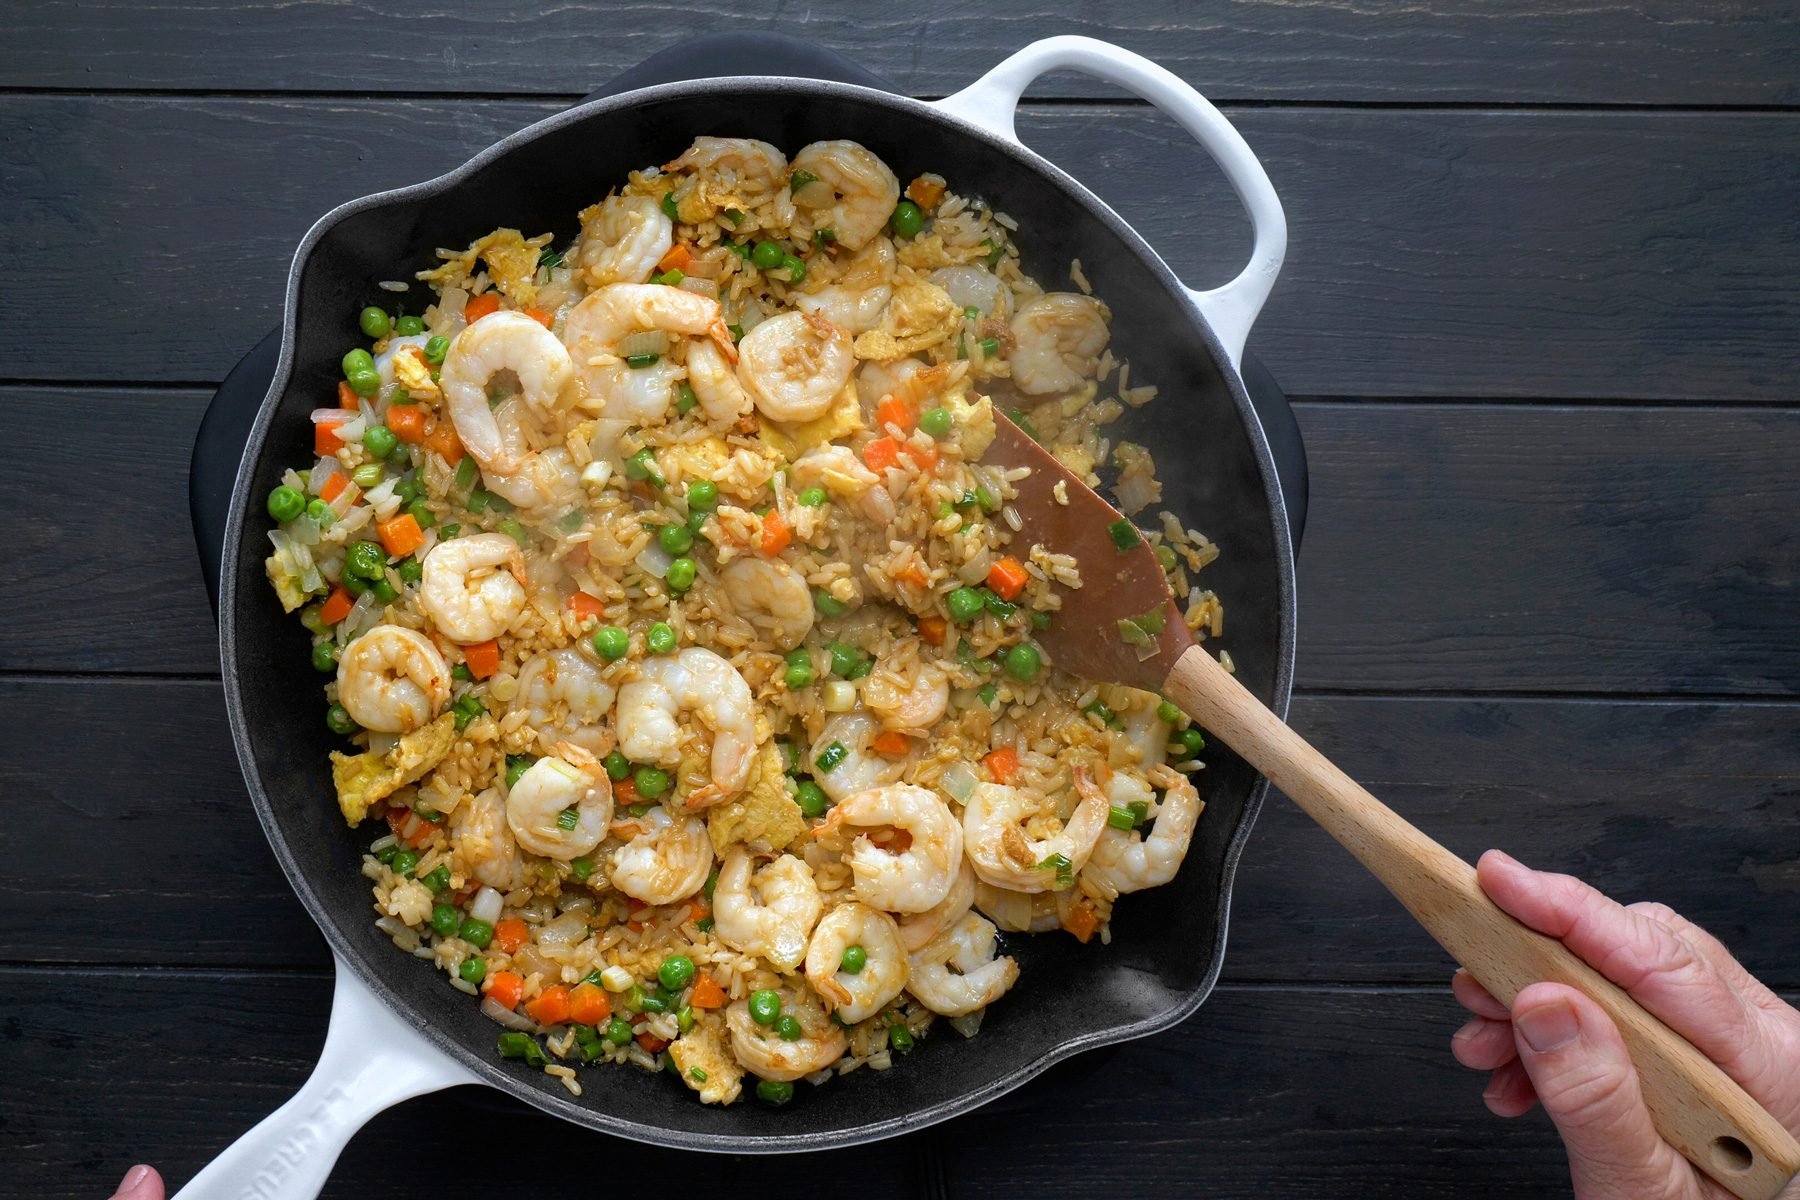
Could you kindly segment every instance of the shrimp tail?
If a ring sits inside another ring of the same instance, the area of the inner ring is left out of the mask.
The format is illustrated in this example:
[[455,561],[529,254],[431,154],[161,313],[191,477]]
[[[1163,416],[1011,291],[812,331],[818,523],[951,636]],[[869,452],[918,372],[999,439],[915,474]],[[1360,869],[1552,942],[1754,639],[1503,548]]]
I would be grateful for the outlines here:
[[735,367],[739,358],[736,344],[722,315],[708,328],[708,334],[727,362]]

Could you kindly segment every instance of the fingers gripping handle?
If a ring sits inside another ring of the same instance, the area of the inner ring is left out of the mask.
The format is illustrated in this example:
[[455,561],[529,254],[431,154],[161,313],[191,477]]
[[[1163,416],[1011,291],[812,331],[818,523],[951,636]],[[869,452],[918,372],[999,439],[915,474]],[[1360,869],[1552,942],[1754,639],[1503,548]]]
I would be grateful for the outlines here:
[[1237,277],[1219,288],[1189,291],[1223,345],[1234,366],[1240,362],[1245,340],[1272,288],[1285,256],[1288,232],[1281,204],[1262,166],[1243,138],[1215,107],[1176,75],[1147,59],[1106,42],[1078,36],[1059,36],[1032,43],[997,65],[974,84],[936,103],[937,107],[1017,144],[1014,114],[1023,91],[1037,77],[1051,70],[1072,69],[1112,82],[1149,101],[1195,137],[1219,165],[1247,211],[1255,231],[1251,261]]
[[308,1200],[318,1195],[345,1144],[370,1117],[401,1100],[454,1085],[480,1082],[380,1002],[340,959],[337,967],[330,1027],[318,1067],[295,1096],[226,1149],[176,1194],[175,1200]]

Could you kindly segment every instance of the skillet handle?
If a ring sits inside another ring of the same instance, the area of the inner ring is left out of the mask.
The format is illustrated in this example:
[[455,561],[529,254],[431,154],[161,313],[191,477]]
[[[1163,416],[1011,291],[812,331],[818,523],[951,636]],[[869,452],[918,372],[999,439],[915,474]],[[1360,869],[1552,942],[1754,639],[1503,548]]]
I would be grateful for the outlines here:
[[1287,229],[1282,206],[1262,166],[1240,134],[1214,106],[1178,76],[1150,60],[1112,44],[1081,36],[1057,36],[1026,45],[965,89],[934,103],[936,107],[1018,145],[1014,113],[1024,89],[1040,75],[1056,69],[1076,70],[1119,85],[1153,104],[1195,137],[1223,171],[1249,215],[1255,232],[1251,260],[1235,279],[1214,289],[1188,291],[1219,339],[1234,367],[1239,366],[1246,338],[1272,288],[1286,255]]
[[390,1011],[341,960],[337,962],[330,1027],[318,1066],[295,1096],[223,1151],[176,1193],[175,1200],[308,1200],[318,1195],[344,1146],[369,1118],[402,1099],[456,1085],[481,1082]]

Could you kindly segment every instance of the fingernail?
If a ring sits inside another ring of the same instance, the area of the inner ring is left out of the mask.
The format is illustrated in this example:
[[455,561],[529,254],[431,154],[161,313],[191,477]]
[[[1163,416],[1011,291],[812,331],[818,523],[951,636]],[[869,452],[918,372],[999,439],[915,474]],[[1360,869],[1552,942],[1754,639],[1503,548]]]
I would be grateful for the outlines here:
[[1580,1033],[1579,1020],[1571,1004],[1565,1000],[1556,1000],[1515,1016],[1514,1024],[1532,1050],[1541,1053],[1557,1050],[1577,1039]]
[[1475,1035],[1481,1029],[1481,1018],[1477,1017],[1464,1024],[1453,1036],[1453,1042],[1462,1042]]
[[1488,855],[1492,857],[1503,865],[1513,867],[1520,867],[1524,865],[1503,850],[1495,848],[1488,851]]
[[140,1164],[131,1168],[122,1179],[115,1193],[115,1200],[119,1197],[127,1196],[137,1188],[149,1175],[151,1169],[146,1165]]

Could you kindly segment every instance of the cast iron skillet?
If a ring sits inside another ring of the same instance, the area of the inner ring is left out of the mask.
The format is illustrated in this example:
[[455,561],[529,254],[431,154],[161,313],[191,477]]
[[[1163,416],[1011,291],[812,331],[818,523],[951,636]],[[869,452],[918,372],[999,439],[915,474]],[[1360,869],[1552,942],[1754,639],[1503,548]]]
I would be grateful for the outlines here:
[[[1269,448],[1236,367],[1245,335],[1278,271],[1286,240],[1279,205],[1254,156],[1214,109],[1167,71],[1105,43],[1061,37],[1027,47],[966,90],[933,105],[845,84],[778,78],[737,78],[658,85],[583,105],[516,133],[443,178],[340,206],[303,238],[290,275],[280,363],[246,448],[229,512],[219,606],[227,712],[250,792],[278,859],[340,961],[332,1024],[320,1067],[301,1093],[202,1172],[182,1196],[236,1195],[253,1178],[261,1195],[312,1195],[361,1120],[403,1097],[461,1082],[487,1083],[568,1120],[647,1142],[709,1151],[782,1152],[847,1145],[919,1128],[994,1099],[1075,1052],[1154,1033],[1190,1015],[1206,999],[1222,963],[1232,872],[1267,785],[1229,751],[1211,750],[1201,781],[1208,807],[1175,883],[1124,900],[1110,947],[1079,947],[1071,938],[1009,938],[1023,978],[971,1041],[944,1029],[888,1073],[862,1071],[801,1094],[778,1113],[752,1103],[710,1109],[664,1077],[631,1070],[585,1070],[579,1101],[552,1078],[495,1056],[496,1027],[428,965],[400,954],[374,926],[359,858],[373,834],[346,829],[332,800],[325,755],[338,744],[317,715],[304,631],[282,614],[263,576],[267,526],[261,502],[286,465],[311,458],[309,410],[333,390],[352,315],[382,279],[409,277],[437,246],[463,244],[499,223],[570,237],[575,213],[637,166],[670,160],[698,134],[758,136],[791,152],[810,141],[847,136],[870,146],[903,178],[934,169],[1020,219],[1028,272],[1058,282],[1074,257],[1114,312],[1114,348],[1163,389],[1158,402],[1129,415],[1119,432],[1157,450],[1166,502],[1225,549],[1207,579],[1231,607],[1230,648],[1242,682],[1281,715],[1291,687],[1295,600],[1289,525]],[[1257,229],[1253,262],[1236,281],[1206,294],[1189,291],[1111,209],[1011,135],[1018,93],[1039,73],[1079,68],[1122,84],[1156,103],[1208,146],[1246,203]]]

